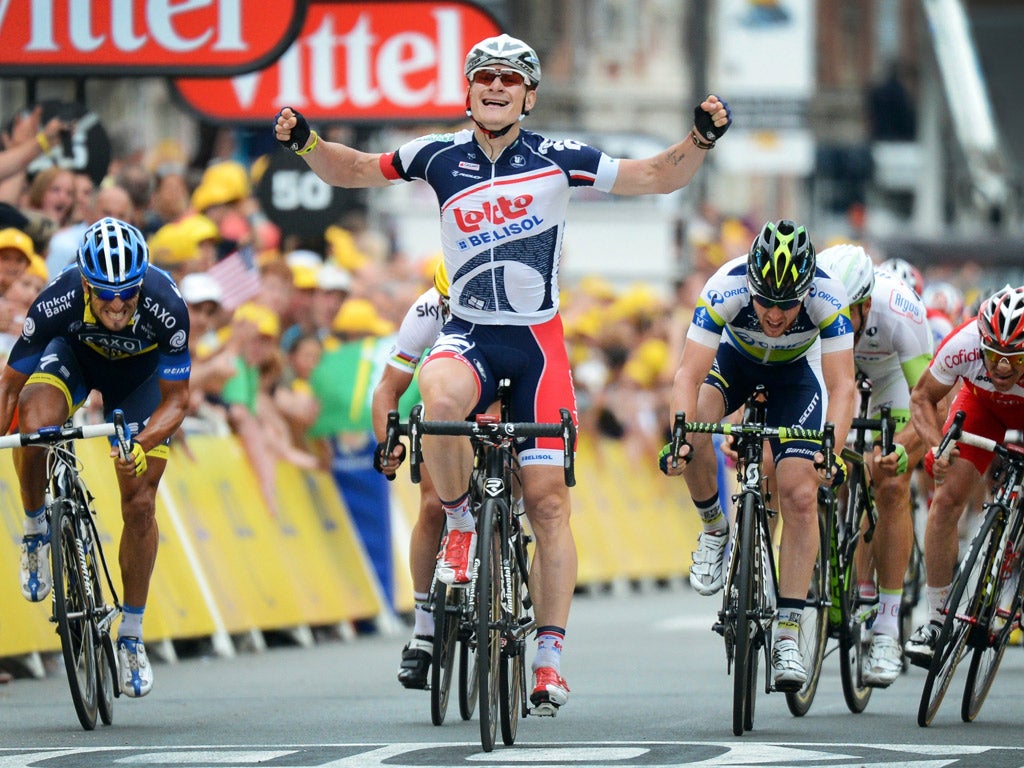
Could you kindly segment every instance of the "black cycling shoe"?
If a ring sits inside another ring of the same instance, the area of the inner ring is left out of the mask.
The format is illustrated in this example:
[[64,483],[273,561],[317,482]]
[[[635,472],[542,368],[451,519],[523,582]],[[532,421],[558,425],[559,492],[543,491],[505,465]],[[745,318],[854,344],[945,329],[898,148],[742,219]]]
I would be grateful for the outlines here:
[[431,636],[416,635],[403,649],[401,665],[398,674],[398,680],[406,689],[425,689],[429,688],[428,675],[432,654],[433,640]]

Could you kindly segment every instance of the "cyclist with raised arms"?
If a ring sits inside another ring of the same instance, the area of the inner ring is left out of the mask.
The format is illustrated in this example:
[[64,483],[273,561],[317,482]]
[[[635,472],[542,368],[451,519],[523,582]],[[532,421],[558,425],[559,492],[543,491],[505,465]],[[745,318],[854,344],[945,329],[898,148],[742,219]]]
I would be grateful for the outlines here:
[[[821,430],[827,421],[834,423],[836,446],[843,445],[851,423],[854,401],[853,335],[845,286],[816,264],[815,251],[806,229],[790,220],[768,221],[753,242],[748,255],[726,262],[704,285],[688,331],[673,389],[672,413],[683,411],[688,421],[717,422],[741,408],[758,383],[768,386],[767,423],[771,426],[799,426]],[[781,691],[798,691],[808,677],[799,648],[800,621],[818,550],[817,489],[825,479],[826,460],[813,440],[770,440],[784,525],[779,556],[779,596],[772,654],[774,687]],[[684,476],[703,525],[690,572],[690,584],[702,595],[713,595],[722,589],[724,556],[729,530],[719,502],[716,455],[709,435],[695,433],[681,450],[678,465],[673,468],[668,445],[661,452],[660,465],[667,474]],[[835,455],[828,458],[835,482],[842,481],[842,468]]]
[[[390,455],[384,452],[388,412],[398,408],[400,399],[410,386],[422,357],[431,347],[449,316],[448,279],[444,263],[440,261],[435,269],[432,287],[419,296],[407,312],[401,324],[385,370],[373,393],[372,410],[374,431],[378,441],[374,464],[377,470],[393,478],[405,455],[403,446],[396,446]],[[445,516],[428,470],[421,466],[420,503],[418,516],[411,533],[409,559],[414,601],[414,617],[413,636],[403,649],[398,679],[405,688],[426,689],[433,648],[434,616],[427,602]]]
[[[688,184],[731,121],[727,105],[712,94],[694,109],[694,126],[683,140],[647,160],[615,159],[594,148],[573,141],[551,141],[519,125],[536,104],[542,69],[535,50],[521,41],[504,34],[474,44],[465,60],[467,112],[473,123],[471,129],[416,139],[387,154],[364,153],[338,143],[322,141],[297,111],[285,106],[275,120],[275,138],[300,155],[323,180],[341,187],[372,187],[423,179],[433,188],[439,202],[442,249],[451,285],[451,319],[421,369],[419,382],[428,420],[459,420],[486,409],[495,399],[497,383],[505,377],[512,381],[511,416],[517,422],[558,422],[560,408],[576,409],[559,310],[558,272],[566,211],[572,187],[591,187],[621,196],[672,192]],[[576,580],[577,556],[569,521],[569,496],[564,481],[559,440],[541,439],[520,445],[526,508],[537,541],[531,584],[538,628],[531,699],[536,714],[552,715],[568,700],[569,688],[560,672],[560,657]],[[438,577],[454,586],[471,581],[475,531],[467,495],[472,459],[471,441],[457,437],[423,436],[424,456],[444,505],[448,532],[437,569]]]
[[[142,638],[142,621],[158,546],[158,531],[155,510],[157,488],[167,461],[170,439],[181,423],[187,410],[190,369],[188,310],[170,275],[150,265],[146,240],[136,227],[108,216],[91,225],[83,235],[75,263],[59,274],[37,297],[0,376],[0,421],[6,430],[17,410],[20,431],[27,432],[65,423],[94,389],[101,393],[105,417],[109,420],[114,409],[122,409],[135,437],[129,462],[122,460],[116,447],[110,452],[116,466],[123,524],[119,553],[123,590],[123,614],[117,638],[121,691],[131,697],[143,697],[152,689],[153,675]],[[49,566],[50,532],[43,504],[46,482],[45,451],[39,448],[15,449],[15,461],[25,513],[20,580],[22,594],[33,603],[45,599],[53,587]]]
[[[977,316],[960,325],[942,344],[911,394],[912,421],[927,448],[923,467],[935,479],[935,491],[928,511],[924,547],[929,622],[918,628],[905,645],[905,653],[916,665],[928,667],[944,617],[941,611],[950,592],[958,556],[958,523],[967,503],[993,459],[993,453],[958,443],[947,457],[936,457],[937,449],[956,412],[965,411],[964,430],[1003,443],[1006,429],[1022,429],[1024,422],[1024,288],[1007,285],[984,301]],[[959,381],[963,383],[949,408],[944,408],[945,398]]]
[[878,599],[878,610],[872,624],[872,644],[863,669],[864,682],[871,687],[888,687],[902,672],[902,650],[899,640],[899,621],[904,579],[913,544],[913,522],[910,512],[910,485],[913,469],[923,457],[925,448],[910,421],[910,392],[932,359],[932,339],[924,305],[910,287],[887,271],[877,270],[862,246],[842,243],[818,253],[818,262],[844,284],[850,301],[850,316],[855,338],[854,357],[856,368],[872,382],[868,418],[879,418],[881,408],[888,405],[896,425],[894,452],[883,457],[881,446],[875,446],[870,472],[878,516],[875,533],[869,545],[866,541],[855,550],[862,598]]

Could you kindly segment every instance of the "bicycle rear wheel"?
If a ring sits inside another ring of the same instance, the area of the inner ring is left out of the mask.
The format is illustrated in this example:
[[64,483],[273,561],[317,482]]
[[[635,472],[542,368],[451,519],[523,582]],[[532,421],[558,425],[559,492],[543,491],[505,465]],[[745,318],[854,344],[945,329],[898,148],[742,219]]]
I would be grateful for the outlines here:
[[984,600],[985,581],[999,553],[1002,526],[996,526],[997,514],[991,510],[985,517],[954,580],[952,589],[944,607],[945,618],[936,643],[922,693],[918,715],[918,725],[925,728],[931,723],[953,678],[956,669],[964,654]]
[[738,736],[752,728],[756,687],[758,649],[754,639],[757,635],[754,574],[755,570],[755,517],[756,503],[752,494],[748,493],[743,496],[738,523],[738,535],[734,545],[738,550],[733,554],[739,559],[735,582],[732,586],[737,595],[734,642],[733,675],[733,733]]
[[501,541],[495,524],[500,511],[494,499],[486,499],[482,505],[478,522],[478,568],[476,580],[477,644],[477,663],[481,744],[484,751],[491,752],[494,747],[499,717],[499,687],[501,648],[500,622],[501,618]]
[[458,589],[448,589],[444,583],[435,580],[433,610],[435,628],[432,655],[430,689],[431,721],[436,726],[443,725],[450,697],[452,676],[454,668],[458,643],[460,603]]
[[55,616],[62,647],[62,653],[72,698],[80,723],[85,730],[93,730],[96,725],[99,703],[97,672],[97,656],[92,618],[92,599],[86,585],[90,575],[83,570],[83,562],[78,558],[77,535],[77,522],[69,500],[59,499],[52,505],[51,522],[51,552]]
[[1020,625],[1021,591],[1024,585],[1021,580],[1019,560],[1019,548],[1008,543],[1019,537],[1015,535],[999,546],[1000,556],[995,560],[990,577],[991,590],[986,607],[984,620],[980,620],[972,635],[973,652],[968,670],[961,707],[961,717],[964,722],[971,722],[976,718],[987,697],[997,673],[1011,634]]
[[459,670],[458,683],[460,716],[464,720],[471,719],[476,708],[479,688],[476,646],[476,622],[474,605],[463,595],[462,608],[464,612],[459,618]]
[[813,702],[820,678],[829,633],[828,616],[828,532],[826,515],[831,513],[831,509],[823,510],[819,509],[819,530],[820,534],[819,549],[805,607],[802,613],[800,631],[800,650],[806,666],[808,677],[803,687],[795,693],[786,693],[787,704],[793,716],[803,716],[808,712]]

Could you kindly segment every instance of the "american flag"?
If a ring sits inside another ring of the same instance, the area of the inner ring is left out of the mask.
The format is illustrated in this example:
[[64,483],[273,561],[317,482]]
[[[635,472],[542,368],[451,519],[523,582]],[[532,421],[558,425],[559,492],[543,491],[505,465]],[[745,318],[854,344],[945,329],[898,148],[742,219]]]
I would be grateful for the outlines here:
[[243,303],[255,297],[260,287],[259,271],[255,261],[255,254],[252,249],[246,248],[233,252],[212,266],[207,272],[220,284],[223,294],[222,306],[226,311],[231,312]]

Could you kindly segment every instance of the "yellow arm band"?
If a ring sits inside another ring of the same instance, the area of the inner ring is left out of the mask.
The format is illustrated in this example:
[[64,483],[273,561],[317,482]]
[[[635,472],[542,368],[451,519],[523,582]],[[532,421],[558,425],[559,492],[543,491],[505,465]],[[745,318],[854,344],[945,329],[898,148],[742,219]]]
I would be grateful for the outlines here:
[[36,134],[36,141],[42,150],[44,154],[49,152],[51,148],[51,144],[49,140],[44,132],[41,131]]
[[301,156],[309,153],[318,145],[319,141],[319,137],[317,132],[313,130],[312,135],[313,139],[309,146],[303,149],[297,151],[296,154]]

